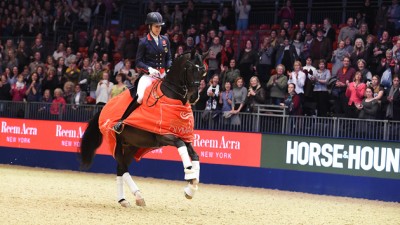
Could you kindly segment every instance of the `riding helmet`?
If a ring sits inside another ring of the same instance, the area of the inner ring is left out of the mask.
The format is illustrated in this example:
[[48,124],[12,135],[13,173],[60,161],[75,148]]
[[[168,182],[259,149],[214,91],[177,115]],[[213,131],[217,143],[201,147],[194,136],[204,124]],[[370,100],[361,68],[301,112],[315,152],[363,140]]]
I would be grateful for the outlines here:
[[166,24],[164,22],[161,14],[157,12],[151,12],[147,14],[147,17],[145,23],[147,25],[155,24],[158,25],[162,25]]

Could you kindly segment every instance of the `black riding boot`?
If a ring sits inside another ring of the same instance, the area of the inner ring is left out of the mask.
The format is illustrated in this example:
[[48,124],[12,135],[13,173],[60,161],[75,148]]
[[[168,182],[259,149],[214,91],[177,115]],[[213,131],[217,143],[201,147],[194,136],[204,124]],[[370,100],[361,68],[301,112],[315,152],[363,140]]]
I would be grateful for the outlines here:
[[120,134],[123,130],[124,126],[123,125],[123,121],[140,105],[137,101],[137,96],[129,105],[125,111],[121,118],[113,127],[113,129],[116,133]]

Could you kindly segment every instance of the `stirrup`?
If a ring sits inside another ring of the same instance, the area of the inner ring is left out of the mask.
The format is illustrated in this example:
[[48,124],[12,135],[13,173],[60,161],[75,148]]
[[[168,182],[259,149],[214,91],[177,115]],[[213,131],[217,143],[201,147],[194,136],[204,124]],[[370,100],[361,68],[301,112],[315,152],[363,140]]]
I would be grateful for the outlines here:
[[123,121],[119,121],[113,126],[112,130],[114,130],[114,132],[118,134],[122,133],[123,129],[124,131],[124,126]]

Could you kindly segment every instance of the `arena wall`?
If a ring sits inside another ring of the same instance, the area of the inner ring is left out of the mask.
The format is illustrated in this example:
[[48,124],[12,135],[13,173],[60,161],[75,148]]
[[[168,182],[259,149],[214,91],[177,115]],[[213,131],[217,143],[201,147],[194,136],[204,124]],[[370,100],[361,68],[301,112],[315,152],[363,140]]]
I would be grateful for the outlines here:
[[[201,157],[201,182],[219,184],[258,187],[328,195],[332,195],[400,202],[398,191],[400,187],[400,148],[398,143],[388,142],[375,142],[359,140],[334,139],[252,133],[225,132],[196,130],[193,144],[195,149]],[[79,146],[79,139],[86,127],[85,123],[53,121],[23,120],[0,118],[0,163],[68,170],[79,170],[77,150]],[[183,169],[177,151],[171,147],[167,147],[150,152],[138,163],[134,163],[130,168],[131,174],[138,176],[178,180],[183,180]],[[107,146],[103,144],[98,151],[90,171],[98,173],[115,173],[116,163],[111,156]]]

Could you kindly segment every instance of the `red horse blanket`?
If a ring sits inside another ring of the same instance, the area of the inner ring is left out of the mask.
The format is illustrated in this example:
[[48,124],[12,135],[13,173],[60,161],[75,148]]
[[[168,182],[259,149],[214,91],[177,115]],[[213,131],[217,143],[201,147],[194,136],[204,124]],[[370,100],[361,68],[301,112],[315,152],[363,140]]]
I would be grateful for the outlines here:
[[[181,101],[172,99],[164,96],[160,89],[160,85],[155,81],[148,87],[145,92],[142,105],[135,110],[124,122],[125,125],[131,126],[161,135],[172,134],[180,138],[185,142],[192,142],[194,137],[194,121],[192,109],[189,103],[182,105]],[[99,120],[99,126],[100,130],[103,135],[103,140],[108,142],[111,152],[114,156],[116,141],[115,133],[112,128],[122,115],[132,100],[128,89],[119,95],[111,99],[103,108]],[[143,155],[152,150],[153,149],[140,149],[134,158],[139,161]]]

